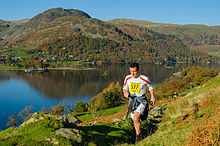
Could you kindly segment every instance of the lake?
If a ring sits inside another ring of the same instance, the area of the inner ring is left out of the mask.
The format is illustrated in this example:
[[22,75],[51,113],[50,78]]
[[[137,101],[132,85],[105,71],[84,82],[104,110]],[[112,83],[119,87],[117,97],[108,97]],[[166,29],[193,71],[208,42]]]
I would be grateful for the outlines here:
[[[123,86],[124,77],[129,74],[128,65],[112,65],[108,66],[103,66],[97,67],[92,70],[51,70],[47,72],[38,73],[40,72],[25,73],[24,71],[0,71],[0,130],[7,128],[6,125],[9,116],[13,114],[17,114],[27,106],[31,105],[36,108],[31,112],[40,111],[42,106],[46,108],[55,106],[58,104],[70,104],[74,106],[74,103],[80,101],[88,102],[90,98],[98,94],[112,82],[118,82]],[[162,82],[167,78],[171,76],[173,73],[181,70],[188,65],[176,64],[178,65],[169,66],[146,64],[140,66],[140,73],[149,77],[153,86],[154,86]],[[212,68],[220,68],[220,65],[203,65],[201,66]]]

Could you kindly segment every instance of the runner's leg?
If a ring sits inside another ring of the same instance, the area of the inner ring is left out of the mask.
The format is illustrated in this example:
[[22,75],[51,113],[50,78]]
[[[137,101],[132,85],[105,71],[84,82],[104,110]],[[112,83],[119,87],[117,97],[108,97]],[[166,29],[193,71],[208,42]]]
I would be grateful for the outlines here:
[[141,126],[140,119],[141,113],[138,112],[134,112],[134,119],[133,120],[136,133],[136,135],[140,135],[141,133]]

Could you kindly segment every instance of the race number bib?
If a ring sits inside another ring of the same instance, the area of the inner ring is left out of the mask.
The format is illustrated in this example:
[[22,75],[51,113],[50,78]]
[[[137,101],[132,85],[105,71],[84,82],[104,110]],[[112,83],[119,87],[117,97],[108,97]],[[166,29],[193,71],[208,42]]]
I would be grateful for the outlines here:
[[132,83],[131,81],[130,86],[130,92],[133,93],[140,93],[140,83]]

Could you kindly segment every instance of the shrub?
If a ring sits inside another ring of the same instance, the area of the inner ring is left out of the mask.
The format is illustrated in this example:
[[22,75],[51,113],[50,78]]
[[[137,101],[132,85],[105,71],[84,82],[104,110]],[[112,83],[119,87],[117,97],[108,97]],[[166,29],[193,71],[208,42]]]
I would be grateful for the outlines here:
[[19,118],[14,114],[12,114],[9,118],[10,122],[9,120],[6,124],[6,126],[11,126],[16,127],[19,122],[20,122],[22,121],[17,119]]
[[20,117],[25,121],[31,116],[31,112],[34,108],[34,107],[30,105],[31,106],[26,106],[24,110],[23,108],[23,110],[19,112],[18,116]]
[[65,104],[65,111],[68,111],[69,113],[70,114],[74,112],[74,109],[72,105],[70,104]]
[[64,111],[64,106],[59,104],[53,108],[53,112],[54,110],[53,114],[56,115],[60,115],[64,114],[65,110]]
[[[167,98],[171,96],[174,92],[178,92],[177,93],[185,90],[190,89],[196,86],[202,85],[211,78],[212,78],[218,75],[219,71],[217,70],[210,69],[206,68],[202,68],[198,66],[191,66],[193,67],[188,67],[182,70],[179,76],[173,76],[167,79],[162,83],[160,84],[155,87],[155,93],[157,97],[162,98]],[[147,96],[149,96],[148,93]]]
[[122,93],[122,88],[119,84],[119,82],[118,81],[115,85],[113,82],[99,94],[96,96],[92,98],[91,99],[89,102],[89,106],[88,110],[90,111],[94,111],[94,110],[96,111],[105,109],[120,105],[121,104],[120,100],[123,94]]
[[74,110],[75,114],[77,112],[84,112],[88,111],[88,104],[84,102],[80,101],[78,102],[77,103],[76,101]]

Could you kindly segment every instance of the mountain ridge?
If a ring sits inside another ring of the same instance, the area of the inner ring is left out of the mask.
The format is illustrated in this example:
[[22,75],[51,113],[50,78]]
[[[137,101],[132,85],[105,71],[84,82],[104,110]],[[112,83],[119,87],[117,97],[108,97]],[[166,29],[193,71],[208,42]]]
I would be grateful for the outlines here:
[[113,24],[119,24],[117,25],[124,24],[131,24],[140,26],[145,27],[151,30],[161,33],[167,34],[171,34],[176,36],[180,39],[185,42],[189,45],[192,46],[205,44],[216,45],[220,45],[220,26],[211,26],[192,24],[179,25],[175,24],[157,23],[142,20],[124,19],[113,19],[113,20],[106,21]]

